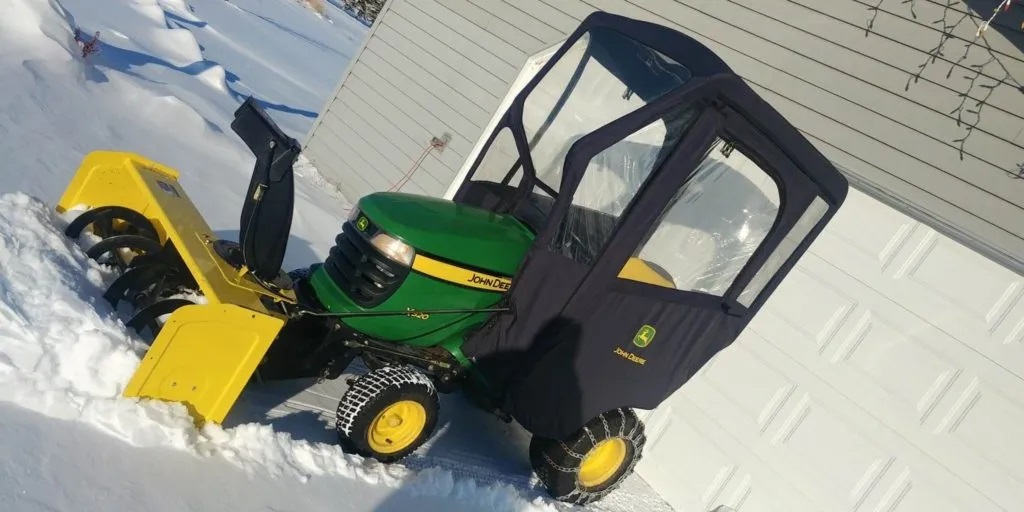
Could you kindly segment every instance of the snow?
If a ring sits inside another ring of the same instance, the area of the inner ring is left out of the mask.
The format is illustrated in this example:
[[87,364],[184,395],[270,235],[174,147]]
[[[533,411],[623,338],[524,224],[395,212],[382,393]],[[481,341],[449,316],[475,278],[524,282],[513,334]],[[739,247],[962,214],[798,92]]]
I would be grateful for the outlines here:
[[[336,10],[331,24],[292,0],[209,0],[192,2],[193,12],[180,2],[159,3],[155,0],[12,0],[0,10],[0,41],[7,50],[0,53],[0,127],[0,149],[4,149],[3,191],[21,191],[54,203],[86,152],[98,149],[115,149],[136,152],[180,170],[182,183],[219,236],[236,237],[241,198],[251,170],[253,156],[229,128],[234,109],[252,91],[248,83],[260,84],[258,98],[275,121],[291,136],[302,139],[365,33],[365,25]],[[286,266],[300,267],[325,255],[333,236],[325,236],[347,212],[348,203],[329,187],[301,180],[297,185],[296,209]],[[193,45],[204,49],[201,59],[181,66],[171,62],[188,54],[179,48],[169,54],[157,53],[188,32],[194,35]],[[82,61],[69,24],[76,23],[87,36],[100,31],[100,52]],[[273,23],[301,27],[302,38],[289,34]],[[220,26],[199,16],[222,20]],[[283,38],[290,38],[289,45],[275,43]],[[165,21],[154,19],[159,9]]]
[[[83,243],[67,239],[61,231],[75,211],[60,217],[53,208],[85,153],[101,148],[136,152],[180,170],[182,184],[219,237],[237,238],[238,217],[254,158],[229,128],[233,110],[251,93],[287,133],[302,140],[368,28],[330,3],[324,19],[296,0],[5,0],[0,9],[0,155],[0,387],[0,510],[302,510],[563,510],[568,508],[547,498],[530,477],[522,434],[451,396],[443,399],[444,420],[435,439],[404,464],[384,465],[342,452],[322,420],[301,414],[271,415],[258,401],[290,390],[254,390],[223,426],[195,427],[182,405],[120,397],[146,347],[101,296],[114,275],[85,256]],[[351,205],[303,159],[296,167],[296,207],[285,266],[292,269],[323,259]],[[592,507],[596,510],[660,510],[661,501],[630,489]],[[87,40],[99,31],[98,52],[83,59],[73,34],[77,27]]]
[[[352,464],[353,472],[361,471],[359,483],[385,482],[377,485],[341,486],[335,478],[316,476],[301,484],[266,473],[247,474],[238,471],[228,459],[213,457],[197,462],[194,456],[178,449],[162,447],[133,447],[107,436],[84,423],[51,419],[26,409],[0,403],[1,426],[0,451],[4,456],[0,463],[0,510],[25,512],[42,511],[76,511],[145,510],[153,512],[176,512],[221,510],[316,511],[349,512],[373,510],[383,512],[474,510],[512,511],[505,494],[476,488],[468,481],[455,482],[444,471],[424,471],[398,489],[388,475]],[[452,496],[460,501],[454,506]]]

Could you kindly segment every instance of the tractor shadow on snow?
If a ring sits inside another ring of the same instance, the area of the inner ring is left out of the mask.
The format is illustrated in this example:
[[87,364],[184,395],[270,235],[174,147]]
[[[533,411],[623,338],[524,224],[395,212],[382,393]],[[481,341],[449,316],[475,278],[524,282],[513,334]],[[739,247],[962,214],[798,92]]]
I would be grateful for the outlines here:
[[[526,500],[549,497],[533,475],[529,460],[530,434],[516,422],[506,423],[490,413],[476,406],[462,390],[440,396],[440,410],[436,428],[431,438],[413,454],[397,464],[414,471],[441,470],[450,472],[455,481],[471,479],[480,487],[495,485],[512,487]],[[271,426],[275,431],[286,433],[296,440],[333,445],[339,443],[333,422],[337,403],[347,388],[346,379],[367,371],[359,362],[355,363],[337,380],[317,383],[312,379],[299,379],[266,383],[251,382],[223,424],[225,429],[249,423]],[[374,509],[380,511],[407,510],[411,499],[424,499],[424,510],[450,510],[450,497],[432,496],[436,491],[428,488],[425,495],[410,496],[410,490],[400,489]],[[550,322],[539,337],[556,328],[564,337],[562,343],[570,345],[572,357],[558,368],[563,372],[574,372],[572,362],[580,346],[580,327],[571,321],[559,318]],[[506,351],[482,359],[481,363],[496,368],[516,368],[527,353],[520,351]],[[557,407],[579,407],[580,390],[577,377],[573,375],[564,375],[558,381],[576,383],[576,389],[563,389],[561,396],[571,398]]]

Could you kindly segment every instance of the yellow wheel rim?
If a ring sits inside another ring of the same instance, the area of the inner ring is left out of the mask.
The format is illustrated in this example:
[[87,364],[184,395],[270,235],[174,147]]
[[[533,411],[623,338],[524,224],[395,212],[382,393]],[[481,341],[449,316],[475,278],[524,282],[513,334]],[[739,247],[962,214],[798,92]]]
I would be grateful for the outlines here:
[[425,427],[427,419],[426,409],[418,402],[411,400],[402,400],[387,407],[378,414],[371,423],[368,433],[368,443],[371,449],[378,453],[387,454],[396,453],[409,447],[419,436]]
[[578,480],[584,487],[595,487],[604,484],[617,473],[626,460],[627,448],[625,441],[619,438],[613,438],[602,441],[589,451],[580,464],[578,472]]

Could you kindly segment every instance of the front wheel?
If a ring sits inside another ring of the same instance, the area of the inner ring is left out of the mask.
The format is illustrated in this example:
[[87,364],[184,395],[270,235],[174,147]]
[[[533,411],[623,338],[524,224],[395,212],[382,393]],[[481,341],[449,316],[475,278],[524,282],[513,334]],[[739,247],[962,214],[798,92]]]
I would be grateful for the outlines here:
[[412,453],[430,437],[437,423],[439,408],[439,402],[437,392],[431,380],[424,374],[412,366],[387,366],[360,376],[344,394],[337,409],[336,426],[343,447],[350,451],[385,462],[397,461]]
[[538,477],[551,495],[558,500],[578,505],[584,505],[598,501],[615,489],[629,476],[640,459],[645,441],[644,425],[631,409],[619,408],[598,415],[565,439],[554,440],[535,437],[531,440],[530,449],[531,464]]

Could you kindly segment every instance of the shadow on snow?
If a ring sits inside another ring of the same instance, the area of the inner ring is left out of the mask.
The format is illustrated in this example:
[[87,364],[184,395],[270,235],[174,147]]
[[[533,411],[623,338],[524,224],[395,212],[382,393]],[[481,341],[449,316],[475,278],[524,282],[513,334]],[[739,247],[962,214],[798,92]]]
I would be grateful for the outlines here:
[[[219,64],[206,58],[181,67],[164,59],[145,53],[116,46],[100,40],[98,41],[99,57],[98,62],[109,68],[152,83],[162,85],[166,84],[141,75],[134,69],[149,65],[160,66],[195,77]],[[318,112],[293,107],[283,104],[255,98],[262,108],[312,119],[317,117]],[[250,95],[238,90],[237,84],[242,81],[237,74],[225,69],[225,74],[227,90],[231,97],[240,104]],[[104,83],[108,81],[107,76],[97,69],[87,69],[85,78],[98,83]]]

